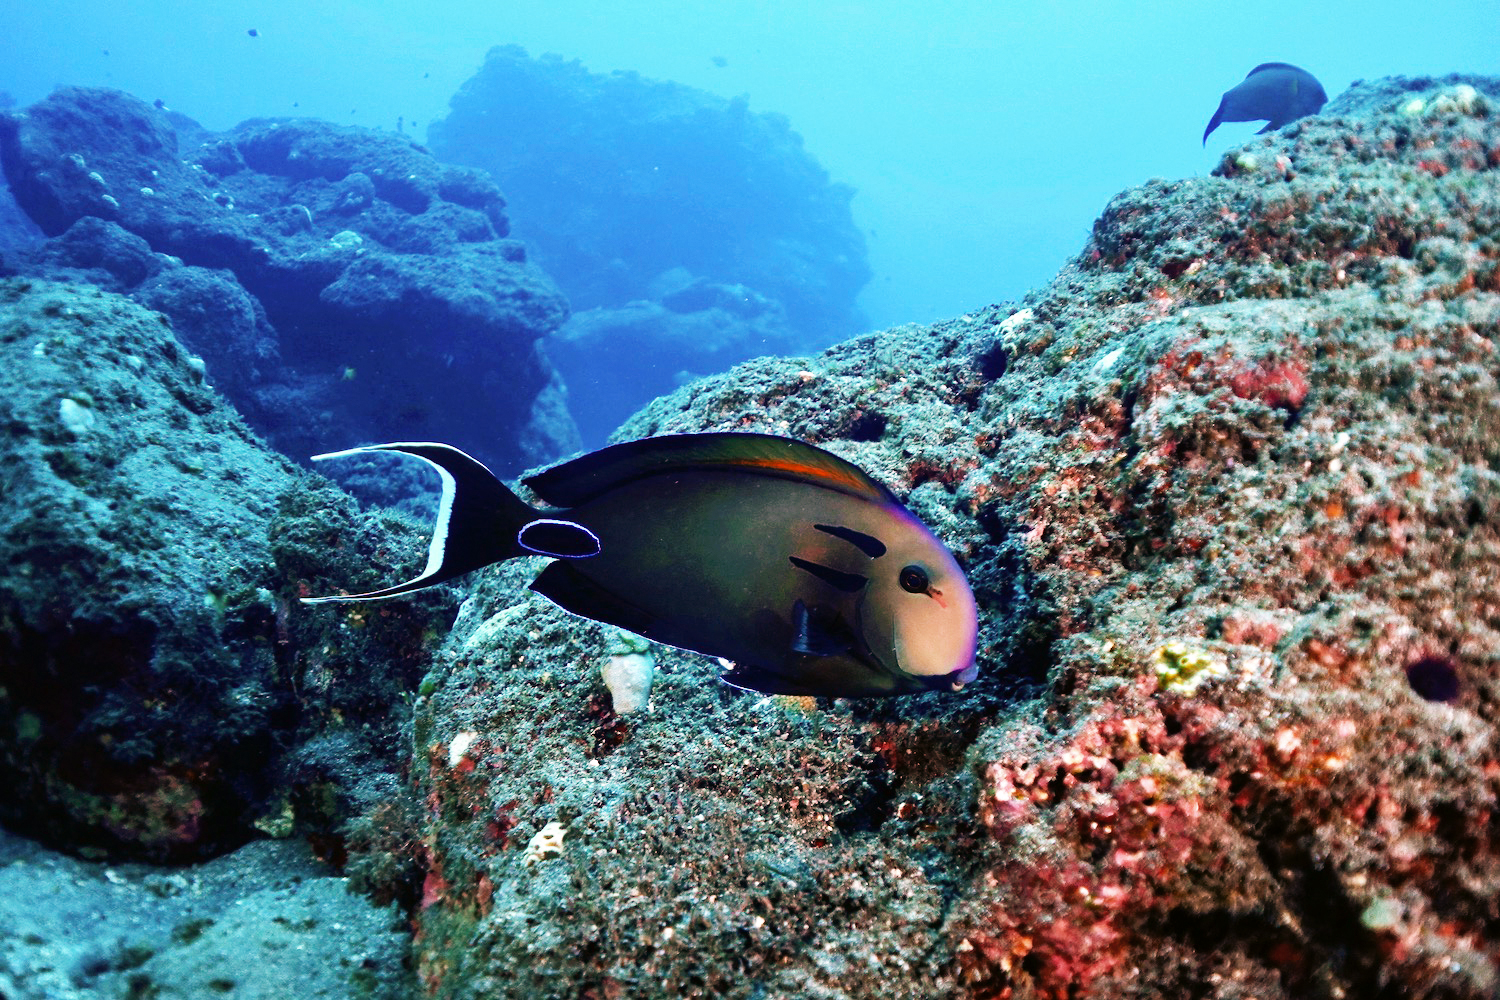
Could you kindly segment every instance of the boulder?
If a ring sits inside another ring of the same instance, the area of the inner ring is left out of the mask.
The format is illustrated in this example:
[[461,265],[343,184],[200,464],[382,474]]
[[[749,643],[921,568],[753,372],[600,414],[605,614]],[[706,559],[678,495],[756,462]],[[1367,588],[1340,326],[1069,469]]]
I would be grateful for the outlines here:
[[387,812],[365,832],[374,857],[403,856],[419,930],[414,957],[431,995],[1123,997],[1494,996],[1499,895],[1500,513],[1500,80],[1377,81],[1294,124],[1229,152],[1212,176],[1132,187],[1109,204],[1079,256],[1044,289],[940,323],[860,337],[810,359],[764,359],[679,389],[626,422],[620,439],[703,430],[764,430],[811,440],[869,469],[945,540],[967,570],[980,605],[980,681],[961,692],[870,703],[772,700],[718,686],[719,664],[678,650],[657,650],[651,711],[620,715],[600,674],[612,637],[523,590],[535,566],[505,566],[483,575],[440,656],[414,727],[415,827]]
[[359,804],[390,795],[406,692],[424,670],[433,626],[445,598],[361,617],[305,615],[295,598],[417,563],[424,547],[418,529],[396,520],[358,515],[347,497],[265,447],[207,382],[203,365],[177,342],[162,315],[98,288],[10,279],[0,283],[0,358],[8,389],[0,400],[0,482],[0,787],[0,822],[53,846],[98,857],[183,861],[206,857],[267,833],[333,835]]

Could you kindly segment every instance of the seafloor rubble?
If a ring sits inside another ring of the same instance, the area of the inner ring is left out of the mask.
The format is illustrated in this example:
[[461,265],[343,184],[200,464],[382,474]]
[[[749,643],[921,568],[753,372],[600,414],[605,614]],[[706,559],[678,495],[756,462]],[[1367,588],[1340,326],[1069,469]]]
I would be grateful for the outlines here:
[[[709,660],[658,649],[652,711],[618,715],[599,673],[613,638],[523,590],[534,565],[488,571],[468,599],[419,703],[414,730],[419,807],[372,815],[351,841],[362,878],[387,892],[410,886],[423,987],[443,996],[1489,997],[1500,974],[1500,748],[1494,726],[1500,687],[1500,230],[1500,81],[1452,79],[1382,82],[1337,99],[1323,114],[1229,152],[1212,177],[1135,187],[1110,203],[1076,263],[1022,303],[859,339],[811,359],[755,362],[656,402],[621,430],[621,438],[713,428],[792,433],[869,467],[944,535],[969,570],[981,603],[983,678],[975,691],[886,703],[793,704],[722,689]],[[546,822],[563,831],[560,851],[528,849]]]
[[[868,467],[942,535],[969,571],[981,608],[981,680],[962,694],[863,702],[768,699],[718,686],[713,661],[640,643],[562,612],[524,588],[541,561],[498,566],[473,577],[445,644],[434,631],[446,592],[380,605],[300,607],[295,596],[404,579],[421,549],[409,523],[370,513],[262,449],[220,402],[165,327],[136,306],[103,292],[9,282],[0,345],[16,389],[5,401],[0,593],[0,802],[9,825],[103,855],[192,856],[254,835],[303,836],[375,900],[410,914],[415,993],[441,997],[1492,997],[1500,980],[1500,738],[1500,359],[1500,80],[1453,78],[1363,84],[1308,119],[1228,153],[1212,177],[1134,187],[1111,202],[1075,263],[1023,302],[853,340],[814,358],[756,361],[657,401],[621,429],[621,437],[721,428],[802,436]],[[49,928],[0,950],[0,974],[37,996]],[[649,708],[627,711],[645,668],[652,671]],[[377,948],[350,929],[349,955]],[[225,937],[224,969],[246,963]],[[110,969],[134,960],[113,942]]]

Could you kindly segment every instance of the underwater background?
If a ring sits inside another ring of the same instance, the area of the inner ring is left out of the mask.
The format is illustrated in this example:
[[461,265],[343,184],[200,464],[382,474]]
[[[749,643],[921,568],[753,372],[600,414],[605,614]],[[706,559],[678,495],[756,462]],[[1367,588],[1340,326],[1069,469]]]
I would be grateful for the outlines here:
[[[1500,994],[1500,60],[1495,4],[973,4],[298,5],[62,3],[0,10],[0,428],[0,997],[1494,997]],[[436,493],[421,465],[365,455],[312,471],[308,456],[383,440],[446,441],[511,479],[612,442],[708,430],[798,437],[862,467],[940,537],[966,572],[978,606],[978,679],[963,690],[878,700],[768,697],[720,685],[715,661],[571,615],[526,588],[545,561],[514,559],[399,601],[311,607],[299,599],[408,580],[425,560]],[[1327,93],[1308,110],[1268,84],[1281,61],[1309,72]]]

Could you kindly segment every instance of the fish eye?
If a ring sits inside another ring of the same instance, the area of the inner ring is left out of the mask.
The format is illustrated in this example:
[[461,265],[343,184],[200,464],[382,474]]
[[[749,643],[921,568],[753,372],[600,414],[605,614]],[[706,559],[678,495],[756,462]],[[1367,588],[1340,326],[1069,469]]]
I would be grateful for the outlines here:
[[898,579],[900,586],[906,591],[914,594],[925,593],[929,590],[930,584],[929,578],[925,570],[915,565],[909,565],[901,569]]

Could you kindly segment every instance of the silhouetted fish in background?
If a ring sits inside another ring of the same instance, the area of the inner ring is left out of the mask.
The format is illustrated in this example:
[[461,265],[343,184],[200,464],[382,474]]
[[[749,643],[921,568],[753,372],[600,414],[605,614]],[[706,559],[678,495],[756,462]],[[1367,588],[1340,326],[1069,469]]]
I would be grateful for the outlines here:
[[553,510],[540,510],[525,503],[480,463],[451,446],[433,443],[393,443],[316,456],[315,461],[374,451],[399,452],[425,460],[440,472],[443,489],[426,568],[407,583],[371,593],[306,599],[307,603],[385,598],[425,588],[502,559],[540,554],[555,557],[530,586],[570,612],[627,629],[650,639],[733,661],[726,683],[766,693],[857,697],[959,689],[976,678],[976,603],[963,573],[943,544],[885,488],[851,463],[803,442],[769,435],[720,433],[659,437],[607,447],[523,480]]
[[1221,123],[1269,119],[1268,123],[1258,134],[1269,132],[1299,118],[1318,113],[1327,101],[1327,96],[1321,84],[1309,72],[1285,63],[1265,63],[1254,68],[1240,84],[1223,94],[1220,104],[1204,132],[1203,143]]

